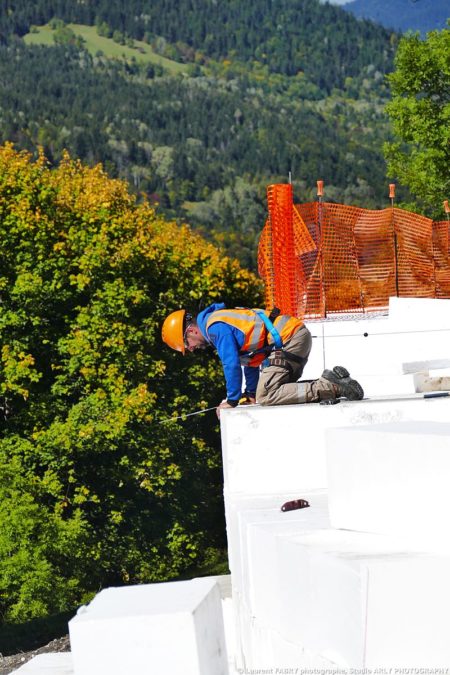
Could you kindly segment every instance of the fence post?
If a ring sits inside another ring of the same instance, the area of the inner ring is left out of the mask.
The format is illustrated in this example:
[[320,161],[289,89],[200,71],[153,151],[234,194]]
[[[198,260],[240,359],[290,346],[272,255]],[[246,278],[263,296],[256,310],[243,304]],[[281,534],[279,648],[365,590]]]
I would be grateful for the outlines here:
[[326,294],[324,273],[323,252],[322,219],[323,215],[322,208],[322,201],[324,184],[323,180],[317,180],[318,213],[318,231],[319,235],[318,239],[319,251],[320,288],[321,286],[323,313],[325,319],[327,312],[326,301]]
[[396,292],[396,296],[399,297],[399,280],[398,275],[399,271],[398,266],[398,248],[397,235],[395,227],[394,210],[395,188],[395,183],[389,183],[389,196],[391,204],[391,210],[392,225],[394,245],[395,267],[395,278]]

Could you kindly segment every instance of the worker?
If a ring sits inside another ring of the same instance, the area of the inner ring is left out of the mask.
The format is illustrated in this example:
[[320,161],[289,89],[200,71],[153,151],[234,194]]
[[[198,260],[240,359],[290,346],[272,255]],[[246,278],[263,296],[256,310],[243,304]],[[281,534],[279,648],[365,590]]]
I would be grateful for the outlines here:
[[[212,346],[216,349],[222,364],[226,383],[227,397],[218,407],[218,415],[221,409],[237,407],[243,396],[247,402],[268,405],[311,403],[326,400],[335,400],[342,396],[352,401],[362,399],[364,395],[361,385],[351,378],[346,368],[339,366],[324,371],[318,380],[299,382],[310,353],[312,341],[310,332],[301,319],[286,315],[281,315],[278,310],[269,313],[259,309],[239,308],[227,309],[223,303],[214,303],[195,316],[183,309],[171,313],[165,320],[162,327],[162,339],[169,347],[182,353]],[[242,392],[243,376],[242,369],[245,377],[245,390]]]

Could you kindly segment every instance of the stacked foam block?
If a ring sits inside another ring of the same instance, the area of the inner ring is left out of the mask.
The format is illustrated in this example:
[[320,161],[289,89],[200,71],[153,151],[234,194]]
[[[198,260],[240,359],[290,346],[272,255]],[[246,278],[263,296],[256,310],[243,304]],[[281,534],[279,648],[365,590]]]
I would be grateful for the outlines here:
[[111,675],[122,675],[127,672],[136,675],[153,672],[163,675],[224,675],[228,673],[220,590],[215,578],[202,578],[189,581],[111,588],[101,591],[88,606],[80,608],[76,617],[69,622],[74,675],[97,675],[104,673]]
[[[241,669],[334,668],[436,668],[450,664],[450,574],[450,538],[447,533],[450,513],[450,449],[449,398],[348,402],[333,406],[284,406],[268,409],[255,407],[232,411],[222,417],[225,477],[225,497],[236,631],[236,666]],[[308,500],[309,508],[284,512],[280,508],[287,501],[301,498]]]

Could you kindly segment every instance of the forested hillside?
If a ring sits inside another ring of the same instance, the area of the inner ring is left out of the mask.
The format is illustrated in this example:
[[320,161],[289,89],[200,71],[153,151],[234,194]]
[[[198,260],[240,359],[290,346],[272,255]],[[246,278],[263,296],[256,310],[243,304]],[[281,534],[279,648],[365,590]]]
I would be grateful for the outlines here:
[[[312,199],[317,178],[326,181],[327,197],[374,207],[386,203],[385,164],[380,150],[390,131],[383,109],[387,94],[385,73],[391,70],[397,36],[354,17],[339,8],[320,4],[317,0],[246,3],[242,2],[142,1],[125,2],[20,1],[3,3],[0,9],[0,30],[4,39],[0,49],[0,141],[9,140],[35,153],[41,144],[52,163],[58,164],[64,148],[91,164],[102,162],[110,175],[127,179],[138,193],[145,193],[168,215],[191,222],[250,267],[254,266],[257,241],[265,215],[265,185],[286,180],[291,171],[298,199]],[[97,25],[97,32],[115,44],[134,49],[134,58],[109,59],[104,52],[87,47],[76,26],[54,25],[54,45],[24,44],[21,35],[39,42],[39,26],[54,18]],[[187,72],[178,74],[143,61],[143,45],[153,47],[154,53],[187,65]]]
[[295,76],[300,69],[327,91],[343,85],[346,76],[356,76],[370,64],[383,73],[389,68],[391,52],[388,32],[374,26],[369,22],[359,22],[338,8],[329,5],[323,6],[316,0],[260,0],[254,3],[226,0],[219,2],[212,0],[112,0],[96,0],[80,3],[69,0],[40,0],[30,3],[26,0],[6,1],[0,15],[0,26],[3,33],[23,35],[29,30],[31,24],[44,24],[55,16],[69,22],[91,24],[106,24],[112,29],[139,40],[160,37],[170,43],[170,50],[184,60],[191,61],[207,58],[218,60],[229,58],[245,61],[255,59],[268,66],[270,71]]

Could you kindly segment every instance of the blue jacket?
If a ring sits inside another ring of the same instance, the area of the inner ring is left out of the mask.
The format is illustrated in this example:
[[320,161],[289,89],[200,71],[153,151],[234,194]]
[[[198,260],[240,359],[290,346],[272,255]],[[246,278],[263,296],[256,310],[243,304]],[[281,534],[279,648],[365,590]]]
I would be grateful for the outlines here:
[[[225,303],[214,303],[201,312],[197,317],[197,323],[200,330],[205,339],[216,348],[223,367],[227,391],[227,401],[236,402],[242,397],[242,382],[243,378],[239,352],[244,342],[244,332],[224,322],[216,322],[210,327],[208,335],[206,331],[206,323],[212,313],[225,307]],[[259,378],[259,367],[245,366],[244,370],[246,386],[246,392],[254,396]]]

